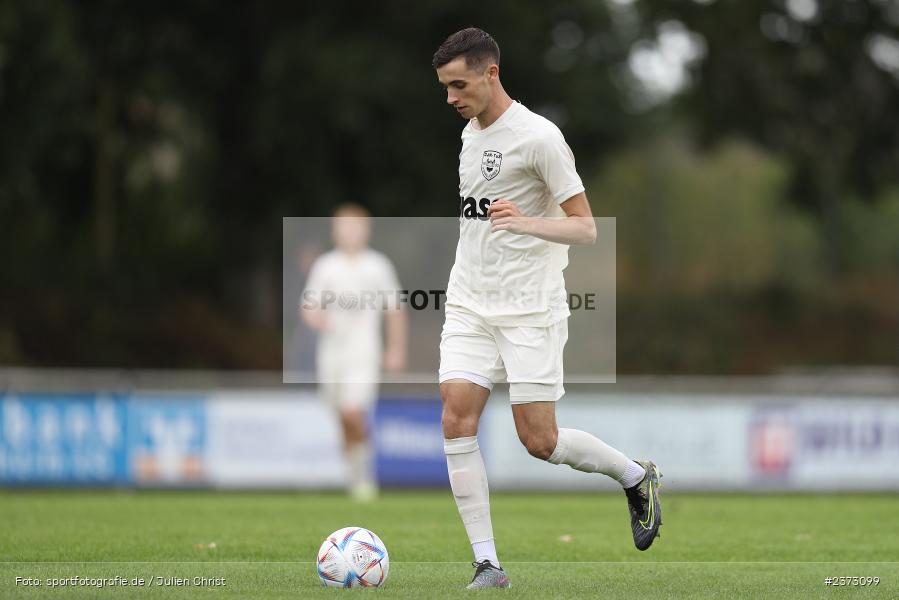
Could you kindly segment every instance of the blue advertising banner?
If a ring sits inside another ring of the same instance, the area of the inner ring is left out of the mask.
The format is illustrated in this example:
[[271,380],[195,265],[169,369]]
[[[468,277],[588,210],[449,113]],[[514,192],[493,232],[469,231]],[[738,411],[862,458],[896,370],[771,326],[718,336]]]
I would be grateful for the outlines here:
[[0,485],[192,485],[205,482],[206,405],[204,396],[149,395],[110,395],[102,394],[0,394]]
[[448,486],[448,480],[441,425],[441,402],[436,399],[402,399],[386,398],[378,402],[374,415],[372,428],[376,451],[376,463],[379,482],[383,485],[414,486]]
[[204,396],[159,394],[155,395],[140,394],[130,397],[127,406],[127,440],[129,473],[133,482],[139,485],[199,485],[205,483],[208,477],[206,460],[207,440],[207,408]]
[[125,445],[125,403],[121,397],[91,394],[0,395],[0,483],[9,485],[26,484],[71,484],[92,485],[125,484],[129,482]]

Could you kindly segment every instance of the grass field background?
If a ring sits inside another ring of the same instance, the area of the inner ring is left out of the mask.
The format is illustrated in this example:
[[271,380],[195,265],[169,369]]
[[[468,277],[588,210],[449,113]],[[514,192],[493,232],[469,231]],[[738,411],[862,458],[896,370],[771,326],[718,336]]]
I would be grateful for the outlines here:
[[[460,598],[472,595],[463,588],[473,573],[470,548],[449,490],[428,492],[388,492],[377,502],[362,506],[338,494],[190,492],[0,491],[0,598],[332,598],[344,594],[376,594],[377,598]],[[663,499],[662,537],[644,554],[633,549],[624,494],[504,494],[492,495],[493,519],[499,554],[514,588],[477,593],[522,598],[844,598],[899,598],[899,495],[788,495],[666,494]],[[379,590],[338,590],[321,588],[313,565],[320,542],[332,531],[353,524],[373,529],[387,544],[391,562],[387,584]],[[48,588],[47,578],[116,577],[226,578],[224,586],[76,587]],[[824,577],[879,576],[877,587],[825,587]],[[41,587],[16,585],[16,577],[42,579]]]

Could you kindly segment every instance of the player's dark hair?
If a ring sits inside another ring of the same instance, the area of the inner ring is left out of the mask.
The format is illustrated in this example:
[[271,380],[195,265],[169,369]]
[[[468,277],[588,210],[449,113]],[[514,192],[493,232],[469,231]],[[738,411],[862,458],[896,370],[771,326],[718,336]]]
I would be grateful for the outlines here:
[[432,67],[436,69],[461,56],[465,57],[466,65],[470,68],[480,67],[490,61],[498,65],[500,60],[500,50],[495,40],[486,32],[478,28],[470,27],[456,32],[448,37],[435,52],[432,59]]

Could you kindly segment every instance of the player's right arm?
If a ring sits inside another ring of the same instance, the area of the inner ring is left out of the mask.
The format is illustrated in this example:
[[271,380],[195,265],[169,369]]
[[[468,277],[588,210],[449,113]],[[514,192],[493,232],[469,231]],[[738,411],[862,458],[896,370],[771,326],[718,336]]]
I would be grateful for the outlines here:
[[507,231],[521,235],[529,235],[553,242],[565,244],[575,244],[592,245],[596,239],[596,228],[591,209],[584,192],[580,192],[560,204],[567,217],[562,218],[542,217],[529,217],[521,214],[514,202],[504,199],[500,199],[492,203],[488,211],[491,222],[491,231]]

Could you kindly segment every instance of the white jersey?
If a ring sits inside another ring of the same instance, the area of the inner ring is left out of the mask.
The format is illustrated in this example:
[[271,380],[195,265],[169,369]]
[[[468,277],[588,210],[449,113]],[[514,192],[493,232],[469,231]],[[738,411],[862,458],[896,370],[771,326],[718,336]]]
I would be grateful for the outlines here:
[[320,334],[318,351],[319,357],[326,356],[338,360],[378,361],[382,351],[381,321],[385,305],[397,306],[396,298],[400,287],[394,267],[388,258],[375,250],[368,249],[354,255],[347,254],[338,250],[329,251],[318,258],[313,265],[303,295],[303,302],[309,301],[323,306],[327,322],[327,330]]
[[447,291],[447,304],[463,306],[481,316],[491,325],[545,327],[569,316],[562,270],[568,265],[567,245],[547,241],[528,235],[519,235],[504,231],[491,233],[487,210],[490,202],[502,198],[513,202],[524,216],[565,217],[564,211],[558,205],[585,190],[575,168],[574,157],[561,132],[552,122],[532,112],[518,102],[513,102],[493,124],[482,130],[477,127],[477,120],[473,118],[463,130],[459,167],[460,187],[460,237]]

